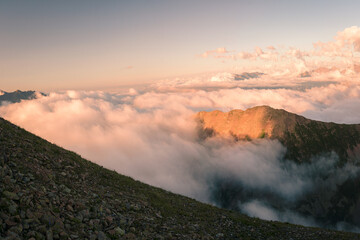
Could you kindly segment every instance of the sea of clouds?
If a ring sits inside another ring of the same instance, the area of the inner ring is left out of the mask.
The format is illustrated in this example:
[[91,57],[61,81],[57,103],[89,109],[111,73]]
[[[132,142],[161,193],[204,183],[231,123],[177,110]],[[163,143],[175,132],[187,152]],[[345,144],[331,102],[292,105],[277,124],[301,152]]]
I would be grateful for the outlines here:
[[[142,91],[131,89],[126,92],[78,91],[53,92],[38,99],[0,106],[0,116],[50,141],[80,154],[84,157],[103,166],[147,183],[181,194],[221,206],[221,201],[214,196],[214,186],[213,179],[226,178],[238,183],[249,191],[270,192],[286,206],[297,200],[305,193],[314,189],[316,176],[326,172],[333,180],[329,184],[340,184],[355,175],[357,168],[346,167],[341,175],[333,170],[333,165],[316,164],[299,167],[291,162],[284,166],[282,159],[286,149],[278,141],[270,140],[256,141],[244,143],[234,143],[230,140],[213,138],[205,140],[199,139],[198,126],[193,116],[199,111],[219,109],[225,111],[232,109],[244,109],[259,105],[269,105],[275,108],[281,108],[313,119],[343,123],[360,123],[360,85],[353,81],[329,83],[325,86],[306,88],[253,88],[249,89],[221,87],[209,90],[199,89],[172,91],[158,90],[156,86],[151,86]],[[290,211],[278,212],[266,201],[243,194],[245,201],[239,203],[239,210],[247,214],[265,219],[278,220],[310,225],[317,225],[315,221]],[[337,162],[335,158],[328,162]]]
[[[262,140],[243,143],[235,143],[229,139],[209,138],[204,140],[199,137],[199,127],[193,116],[199,111],[245,109],[260,105],[268,105],[274,108],[279,108],[317,120],[341,123],[360,123],[360,80],[357,74],[346,72],[335,76],[326,75],[304,78],[266,74],[257,78],[238,81],[234,80],[232,73],[207,74],[196,77],[180,78],[161,81],[143,87],[110,91],[64,91],[52,92],[37,99],[0,106],[0,116],[60,146],[74,151],[86,158],[103,166],[155,186],[221,206],[225,204],[215,195],[217,190],[216,179],[223,179],[232,181],[243,188],[242,200],[237,199],[238,209],[246,214],[270,220],[278,220],[314,226],[322,225],[313,219],[293,211],[292,206],[305,194],[315,190],[330,189],[355,176],[358,172],[358,167],[347,165],[340,169],[334,167],[338,160],[337,155],[320,156],[310,164],[298,165],[282,160],[286,149],[277,140]],[[284,209],[280,211],[273,206],[273,202],[259,198],[263,193],[283,204]],[[258,195],[249,193],[258,191]],[[326,45],[321,45],[324,52]]]

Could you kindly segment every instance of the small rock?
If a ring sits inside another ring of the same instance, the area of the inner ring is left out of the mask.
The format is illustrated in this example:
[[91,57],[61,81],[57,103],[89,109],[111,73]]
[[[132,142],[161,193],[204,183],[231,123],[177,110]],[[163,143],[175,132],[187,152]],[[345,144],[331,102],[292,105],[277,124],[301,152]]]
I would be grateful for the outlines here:
[[97,239],[100,240],[106,240],[107,238],[104,232],[100,231],[99,232],[97,235]]
[[20,239],[19,235],[14,232],[8,232],[7,237],[6,239],[9,240],[13,240],[14,239],[15,240]]
[[224,234],[222,233],[218,233],[217,235],[216,233],[216,238],[223,238],[224,236]]
[[125,233],[125,231],[119,227],[116,227],[114,230],[116,235],[119,236],[123,236]]
[[19,225],[11,227],[8,231],[11,232],[18,234],[22,234],[20,233],[24,230],[23,229],[22,225],[19,224]]
[[44,239],[45,238],[44,235],[39,232],[35,232],[35,238],[38,239]]
[[74,211],[71,205],[68,204],[66,207],[67,210],[73,212]]
[[17,223],[13,221],[8,218],[8,219],[5,220],[5,223],[9,226],[13,226],[17,225]]
[[110,224],[113,222],[113,218],[110,216],[108,216],[104,219]]
[[63,231],[59,233],[60,239],[68,239],[68,234],[65,232]]
[[6,198],[13,200],[19,200],[19,198],[17,194],[12,192],[6,191],[4,191],[3,194]]
[[132,233],[126,233],[128,234],[124,235],[124,239],[135,240],[136,238],[136,236]]
[[46,235],[46,239],[49,240],[53,240],[53,233],[51,229],[49,230],[47,230]]
[[14,203],[15,204],[11,204],[8,208],[8,210],[11,215],[15,215],[17,212],[17,210],[18,206]]
[[54,225],[56,220],[57,219],[53,216],[49,214],[43,214],[42,218],[41,216],[41,221],[44,225],[45,224],[50,227]]

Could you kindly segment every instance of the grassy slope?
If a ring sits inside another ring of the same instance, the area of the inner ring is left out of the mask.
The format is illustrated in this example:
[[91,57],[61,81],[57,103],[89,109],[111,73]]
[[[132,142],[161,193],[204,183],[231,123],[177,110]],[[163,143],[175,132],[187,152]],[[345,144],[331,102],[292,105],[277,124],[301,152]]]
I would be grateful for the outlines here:
[[[85,160],[75,153],[63,149],[29,133],[0,118],[0,173],[1,177],[0,188],[1,196],[0,207],[0,238],[10,236],[13,232],[21,238],[30,238],[43,239],[47,236],[63,239],[75,239],[94,238],[102,239],[104,235],[110,238],[141,239],[284,239],[360,239],[358,234],[332,231],[314,228],[309,228],[283,223],[264,221],[242,215],[238,213],[218,208],[144,184]],[[6,193],[16,193],[15,197]]]

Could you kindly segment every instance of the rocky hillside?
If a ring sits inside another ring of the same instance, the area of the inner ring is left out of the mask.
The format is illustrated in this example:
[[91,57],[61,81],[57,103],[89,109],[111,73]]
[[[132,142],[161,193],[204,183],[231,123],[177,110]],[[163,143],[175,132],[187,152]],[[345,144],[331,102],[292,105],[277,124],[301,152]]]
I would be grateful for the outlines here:
[[278,139],[283,144],[287,147],[287,158],[300,162],[309,160],[312,156],[333,151],[335,151],[343,161],[349,158],[354,159],[359,159],[360,155],[359,149],[360,147],[360,124],[355,124],[351,125],[330,123],[310,120],[298,115],[280,109],[276,109],[266,106],[260,106],[241,111],[243,110],[233,110],[226,113],[220,111],[204,112],[199,112],[197,115],[200,125],[201,136],[204,137],[215,135],[234,137],[235,140],[250,140],[260,138]]
[[352,233],[339,232],[315,228],[309,228],[283,223],[264,221],[247,217],[238,213],[218,208],[144,184],[110,170],[101,167],[82,158],[78,155],[50,143],[0,118],[0,239],[7,239],[121,239],[328,239],[360,239],[360,235]]

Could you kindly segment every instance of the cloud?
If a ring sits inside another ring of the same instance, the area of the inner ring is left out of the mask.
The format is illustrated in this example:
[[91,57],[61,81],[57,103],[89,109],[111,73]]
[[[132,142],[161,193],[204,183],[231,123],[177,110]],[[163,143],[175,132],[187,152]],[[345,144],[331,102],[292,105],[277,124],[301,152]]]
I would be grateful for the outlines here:
[[[278,210],[274,209],[270,206],[258,200],[254,200],[240,205],[240,207],[243,213],[247,214],[248,216],[261,218],[261,219],[277,221],[293,223],[299,224],[305,226],[318,226],[316,222],[310,217],[306,217],[302,216],[295,212],[289,211],[279,212]],[[345,229],[343,228],[338,228],[341,229]]]
[[353,54],[353,52],[360,52],[360,28],[356,26],[352,26],[352,27],[347,28],[342,31],[338,32],[336,36],[334,37],[334,41],[331,41],[326,43],[320,42],[320,41],[314,44],[314,47],[319,49],[318,55],[319,54],[324,54],[330,56],[340,56],[351,57]]
[[[255,141],[239,144],[227,139],[210,138],[205,141],[199,139],[197,125],[192,116],[199,110],[228,110],[236,108],[242,109],[265,104],[323,120],[335,120],[343,122],[360,122],[360,115],[352,113],[359,112],[360,86],[357,82],[344,83],[328,84],[324,86],[313,86],[307,89],[289,88],[213,88],[209,90],[193,88],[190,92],[176,88],[171,91],[162,91],[158,84],[145,91],[129,89],[116,93],[108,93],[100,91],[71,91],[52,93],[39,99],[12,104],[0,107],[1,116],[50,141],[79,153],[86,158],[106,167],[150,184],[203,201],[226,207],[227,199],[219,199],[218,184],[231,182],[237,193],[234,197],[237,209],[253,216],[296,223],[315,225],[322,224],[299,212],[293,205],[313,191],[321,189],[336,191],[326,184],[337,187],[356,173],[357,167],[347,166],[335,172],[336,156],[321,157],[312,164],[299,166],[283,159],[286,149],[277,141],[271,140]],[[263,84],[274,83],[271,77],[259,80]],[[271,197],[266,200],[258,198],[264,194]],[[323,175],[327,176],[327,182],[321,180]],[[238,201],[238,196],[242,196],[243,201]],[[350,117],[339,118],[339,114]],[[283,210],[276,203],[282,204]]]
[[[235,53],[222,48],[206,52],[208,57],[234,57],[234,59],[249,59],[265,63],[255,71],[267,70],[271,73],[252,79],[235,80],[233,73],[220,73],[159,81],[140,90],[132,88],[111,93],[99,91],[76,91],[54,92],[38,99],[0,106],[0,115],[5,118],[44,138],[61,146],[79,153],[86,158],[106,167],[150,184],[203,201],[239,210],[252,216],[315,226],[348,227],[347,223],[339,222],[329,223],[324,220],[315,219],[296,208],[307,196],[316,205],[328,200],[341,184],[358,175],[359,168],[349,164],[339,168],[335,167],[338,162],[337,156],[331,153],[315,157],[310,164],[297,165],[284,159],[285,147],[275,140],[265,140],[242,143],[235,143],[228,139],[212,138],[204,140],[199,138],[197,124],[193,117],[196,112],[203,110],[220,110],[245,109],[259,105],[269,105],[275,108],[280,108],[318,120],[345,123],[360,123],[360,85],[358,79],[349,73],[343,73],[337,68],[315,68],[307,79],[293,76],[317,64],[314,53],[294,48],[281,49],[256,47],[252,52]],[[334,42],[321,45],[320,51],[333,51],[333,46],[347,48],[351,46],[357,51],[357,27],[338,34]],[[229,200],[226,193],[227,188],[234,191]],[[322,194],[320,200],[312,196],[313,192]]]
[[231,53],[224,47],[220,47],[214,50],[210,50],[206,51],[202,54],[200,55],[204,58],[206,58],[212,56],[216,57],[223,56],[222,54],[226,54]]
[[[360,65],[360,28],[355,25],[337,33],[333,41],[325,42],[319,41],[313,44],[313,49],[304,50],[293,47],[282,46],[277,48],[273,46],[269,46],[264,49],[258,46],[251,52],[246,51],[230,52],[220,48],[217,50],[208,51],[201,55],[205,58],[212,57],[219,59],[231,59],[235,61],[240,61],[238,65],[247,65],[246,71],[262,71],[269,75],[281,75],[289,77],[291,76],[295,77],[307,71],[315,71],[317,76],[323,75],[324,77],[339,78],[346,76],[356,76],[358,73],[356,66]],[[323,68],[333,69],[333,72],[337,71],[336,74],[332,73],[316,71]]]

